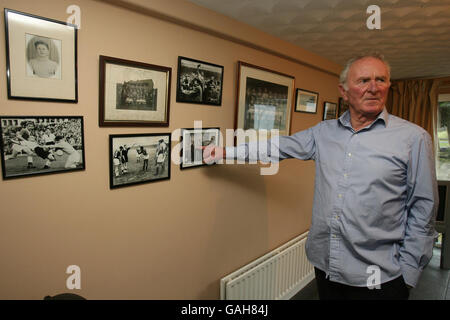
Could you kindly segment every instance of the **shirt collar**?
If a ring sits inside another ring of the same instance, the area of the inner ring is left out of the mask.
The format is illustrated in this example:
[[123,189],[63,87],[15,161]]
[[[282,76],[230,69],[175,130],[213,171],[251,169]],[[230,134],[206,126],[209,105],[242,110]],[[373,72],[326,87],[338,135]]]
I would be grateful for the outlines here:
[[[385,128],[388,124],[388,120],[389,114],[386,109],[386,107],[384,107],[382,111],[377,117],[370,125],[366,127],[366,129],[370,129],[374,124],[380,121],[384,122]],[[350,111],[348,110],[338,118],[338,121],[344,126],[349,128],[353,130],[350,120]]]

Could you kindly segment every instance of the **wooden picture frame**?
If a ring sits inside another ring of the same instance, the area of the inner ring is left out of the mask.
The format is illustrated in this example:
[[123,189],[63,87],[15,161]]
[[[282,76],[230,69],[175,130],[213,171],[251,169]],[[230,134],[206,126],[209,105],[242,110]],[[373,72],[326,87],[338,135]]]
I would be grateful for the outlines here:
[[83,117],[79,116],[0,116],[0,139],[2,170],[3,179],[8,179],[56,173],[61,173],[73,171],[85,170],[84,133]]
[[171,77],[172,68],[105,56],[101,55],[99,59],[100,69],[99,82],[99,126],[142,126],[165,127],[169,126],[170,95]]
[[170,179],[171,159],[171,133],[146,133],[144,134],[115,134],[109,136],[110,189],[118,188]]
[[337,116],[338,118],[349,109],[349,107],[348,103],[344,101],[342,97],[340,97],[338,103],[338,109]]
[[41,101],[78,103],[77,56],[77,27],[68,23],[4,8],[6,53],[7,93],[9,99],[34,100]]
[[178,59],[178,68],[177,83],[176,102],[199,104],[217,106],[221,106],[222,102],[222,95],[223,81],[224,67],[219,65],[206,62],[185,57],[179,56]]
[[238,74],[237,97],[235,125],[235,129],[241,129],[245,130],[252,129],[259,130],[264,129],[269,131],[273,129],[279,130],[279,135],[289,135],[290,131],[292,107],[294,99],[295,77],[268,69],[239,61],[238,64]]
[[317,112],[317,107],[319,99],[319,93],[298,88],[296,90],[295,108],[294,111],[297,112],[316,114]]
[[183,128],[181,134],[181,156],[180,169],[185,169],[208,165],[209,164],[203,163],[203,152],[200,147],[209,145],[212,143],[219,146],[220,144],[220,136],[221,136],[219,127],[213,127],[209,128]]
[[333,102],[324,101],[323,118],[323,120],[337,119],[337,104]]

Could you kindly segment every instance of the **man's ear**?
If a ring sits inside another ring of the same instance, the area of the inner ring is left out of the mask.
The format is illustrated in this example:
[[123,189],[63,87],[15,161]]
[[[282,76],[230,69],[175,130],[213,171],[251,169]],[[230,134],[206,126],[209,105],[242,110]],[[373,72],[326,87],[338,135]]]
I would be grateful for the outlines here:
[[347,92],[347,91],[342,84],[339,84],[338,87],[341,95],[344,100],[344,101],[348,101]]

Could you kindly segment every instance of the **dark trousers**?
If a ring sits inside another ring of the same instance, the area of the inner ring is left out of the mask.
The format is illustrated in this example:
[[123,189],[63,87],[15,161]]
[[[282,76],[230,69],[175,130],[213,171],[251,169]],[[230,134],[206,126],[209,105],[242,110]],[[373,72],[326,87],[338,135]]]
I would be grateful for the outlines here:
[[357,287],[346,285],[331,281],[326,278],[326,273],[316,268],[315,269],[315,274],[320,300],[407,300],[409,296],[409,290],[406,285],[402,276],[387,282],[380,285],[380,289],[364,287]]

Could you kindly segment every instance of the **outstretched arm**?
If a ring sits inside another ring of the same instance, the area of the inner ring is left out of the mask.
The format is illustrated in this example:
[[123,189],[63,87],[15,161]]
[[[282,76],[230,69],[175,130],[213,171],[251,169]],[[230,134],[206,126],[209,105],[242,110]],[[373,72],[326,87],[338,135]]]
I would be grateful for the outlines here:
[[252,161],[275,162],[290,158],[295,158],[305,160],[314,159],[316,149],[315,140],[315,136],[320,132],[320,123],[314,127],[296,133],[290,136],[276,136],[266,141],[258,141],[242,144],[236,147],[227,147],[225,148],[213,145],[202,147],[204,162],[210,164],[225,159],[235,159],[243,161]]

